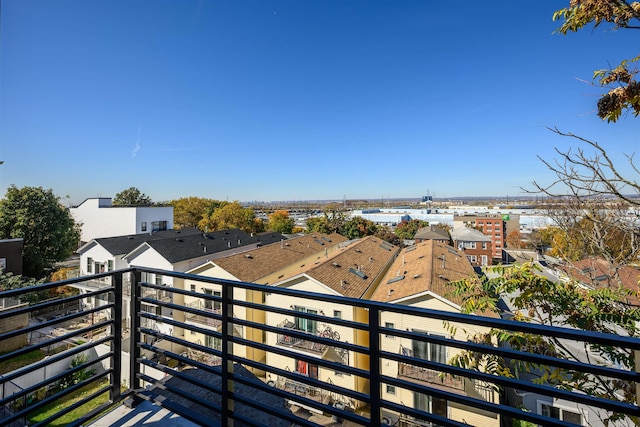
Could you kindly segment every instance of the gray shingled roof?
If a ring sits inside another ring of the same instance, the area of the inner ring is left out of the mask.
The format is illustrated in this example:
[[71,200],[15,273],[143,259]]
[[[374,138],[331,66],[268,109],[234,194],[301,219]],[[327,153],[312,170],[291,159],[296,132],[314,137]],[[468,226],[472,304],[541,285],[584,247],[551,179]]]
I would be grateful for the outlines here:
[[457,241],[483,242],[492,242],[491,238],[486,235],[480,231],[469,227],[456,227],[450,232],[452,240]]
[[228,250],[247,246],[260,244],[260,239],[245,232],[239,229],[220,231],[183,236],[177,238],[156,240],[144,242],[156,251],[168,261],[173,264],[179,262],[204,256]]
[[203,234],[200,230],[194,228],[173,230],[167,230],[157,231],[152,233],[136,234],[121,236],[95,239],[93,240],[103,247],[113,255],[117,255],[126,254],[145,242],[156,240],[182,238],[185,236],[197,234]]

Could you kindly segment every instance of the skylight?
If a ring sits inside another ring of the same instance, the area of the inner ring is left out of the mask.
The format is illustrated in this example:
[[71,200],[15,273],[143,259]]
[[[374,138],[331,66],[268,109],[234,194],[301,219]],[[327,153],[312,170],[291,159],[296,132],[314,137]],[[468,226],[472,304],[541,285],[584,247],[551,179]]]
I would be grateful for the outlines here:
[[397,276],[392,278],[387,281],[387,284],[390,284],[401,281],[406,277],[403,275],[399,276]]
[[367,277],[362,271],[354,269],[355,268],[350,268],[349,271],[350,272],[360,277],[365,280],[367,279]]

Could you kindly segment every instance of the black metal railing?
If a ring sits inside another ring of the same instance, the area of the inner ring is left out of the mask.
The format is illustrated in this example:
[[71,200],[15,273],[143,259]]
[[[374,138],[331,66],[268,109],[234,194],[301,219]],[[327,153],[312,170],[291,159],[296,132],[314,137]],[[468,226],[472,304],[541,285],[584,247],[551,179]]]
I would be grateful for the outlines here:
[[[297,407],[361,425],[380,425],[387,422],[402,425],[464,425],[476,415],[494,420],[496,426],[511,418],[543,425],[569,425],[563,421],[508,405],[504,399],[507,389],[537,395],[551,402],[561,399],[596,412],[600,416],[623,414],[634,420],[640,413],[636,403],[618,401],[616,393],[605,399],[530,379],[508,378],[413,356],[390,348],[386,339],[446,347],[448,356],[461,351],[472,351],[609,378],[630,384],[640,384],[640,375],[633,370],[518,351],[512,349],[388,326],[385,315],[460,325],[470,328],[495,328],[553,337],[557,339],[622,348],[634,353],[640,350],[640,339],[475,316],[307,292],[145,268],[135,268],[1,292],[0,297],[20,298],[25,292],[46,291],[63,285],[84,288],[84,293],[64,299],[72,305],[90,297],[102,303],[87,310],[63,314],[24,325],[25,317],[61,303],[58,299],[0,312],[0,325],[22,325],[15,329],[4,326],[0,334],[0,368],[7,367],[0,377],[0,425],[43,425],[70,414],[102,395],[104,402],[73,416],[70,425],[82,425],[114,403],[126,401],[132,405],[145,398],[201,425],[229,425],[232,421],[254,425],[317,425],[313,418],[302,416]],[[273,313],[293,319],[298,317],[354,332],[351,343],[334,335],[311,334],[283,324],[266,325],[264,313]],[[351,307],[357,315],[352,319],[330,318],[314,313],[300,313],[290,308],[287,297]],[[350,355],[345,361],[281,344],[284,336]],[[216,285],[221,288],[221,297],[192,291],[179,284],[186,280]],[[209,301],[221,311],[213,313],[178,303],[186,297]],[[141,281],[142,272],[174,278],[172,288]],[[460,419],[437,411],[435,401],[465,409],[467,415]],[[212,317],[220,326],[212,328],[185,320],[191,315]],[[234,298],[240,289],[243,295],[270,293],[270,305],[264,304],[262,298]],[[86,280],[111,280],[110,286],[95,289],[82,285]],[[52,402],[65,402],[73,395],[77,399],[53,413],[48,409]],[[142,311],[142,304],[159,306],[163,315]],[[438,378],[455,379],[457,387],[442,387]],[[418,378],[415,372],[439,372],[439,377]],[[129,303],[130,325],[123,318],[123,303]],[[43,355],[21,366],[18,362],[35,353]],[[123,290],[123,282],[132,283],[130,299]],[[172,298],[160,298],[154,291],[170,292]],[[285,358],[291,362],[282,366],[271,361]],[[58,327],[65,333],[53,335],[47,332]],[[247,316],[235,317],[233,313],[246,312]]]

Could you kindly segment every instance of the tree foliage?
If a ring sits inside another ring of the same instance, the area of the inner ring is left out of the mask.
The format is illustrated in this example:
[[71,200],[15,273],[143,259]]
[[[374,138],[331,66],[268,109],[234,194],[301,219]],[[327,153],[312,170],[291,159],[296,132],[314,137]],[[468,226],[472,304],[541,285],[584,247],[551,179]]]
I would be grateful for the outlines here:
[[145,194],[135,187],[131,187],[124,190],[116,195],[112,202],[113,205],[118,206],[148,206],[152,205],[152,200]]
[[[609,24],[615,29],[640,29],[640,2],[635,1],[631,2],[623,0],[571,0],[569,6],[555,12],[553,16],[554,20],[562,21],[562,25],[558,28],[558,32],[566,35],[569,32],[577,32],[592,23],[595,27],[605,23]],[[597,104],[599,117],[610,122],[616,122],[624,110],[631,110],[635,116],[640,115],[640,83],[636,79],[638,69],[629,67],[640,59],[640,55],[628,60],[622,61],[618,66],[611,68],[596,70],[593,77],[601,86],[606,88],[607,92],[601,96]]]
[[526,248],[527,244],[523,241],[521,232],[518,230],[514,230],[507,235],[506,239],[507,247],[513,249],[521,249]]
[[306,221],[307,229],[307,233],[317,232],[326,234],[335,233],[342,234],[345,222],[347,221],[347,211],[341,206],[337,204],[328,204],[325,208],[322,216],[308,218]]
[[214,210],[227,203],[216,200],[198,197],[185,197],[168,202],[174,209],[174,228],[178,229],[185,228],[197,228],[200,222],[205,216],[208,217],[212,214]]
[[13,185],[8,188],[5,198],[0,201],[0,238],[5,239],[20,238],[24,239],[23,256],[23,271],[26,276],[37,278],[42,278],[55,262],[63,261],[69,257],[77,247],[80,237],[79,227],[74,221],[68,210],[60,203],[59,198],[54,195],[51,189],[45,190],[41,187],[24,187],[20,189]]
[[399,238],[408,240],[413,239],[418,229],[428,226],[430,224],[426,221],[414,219],[410,220],[405,220],[396,226],[395,231],[396,234]]
[[378,231],[378,226],[372,221],[364,218],[360,216],[355,216],[345,222],[341,234],[350,239],[354,239],[376,234]]
[[260,232],[264,231],[264,225],[262,221],[255,216],[255,212],[250,208],[243,208],[237,201],[232,203],[226,203],[221,207],[213,210],[211,214],[204,217],[199,223],[199,229],[207,231],[212,231],[225,230],[234,228],[238,228],[248,233],[255,232]]
[[288,234],[292,233],[295,224],[295,220],[289,217],[289,212],[285,210],[276,210],[274,213],[270,214],[267,226],[267,230]]
[[[37,280],[10,273],[0,273],[0,290],[6,291],[9,290],[27,288],[39,284],[44,283],[44,279]],[[20,301],[24,303],[28,303],[32,305],[49,298],[49,292],[45,290],[21,293]]]
[[[539,274],[534,264],[526,263],[520,266],[505,267],[499,266],[491,270],[499,275],[493,278],[475,277],[452,283],[454,289],[453,294],[463,298],[462,311],[467,314],[485,310],[500,314],[499,300],[510,298],[516,309],[513,320],[538,323],[544,325],[569,327],[592,331],[637,336],[640,317],[640,307],[630,306],[626,303],[633,292],[622,287],[589,289],[572,282],[554,282]],[[555,367],[503,359],[496,355],[468,351],[455,356],[451,361],[454,365],[511,378],[520,378],[522,374],[535,377],[536,382],[553,384],[566,390],[580,390],[590,395],[629,402],[635,402],[635,384]],[[584,361],[595,356],[610,363],[629,369],[634,368],[634,355],[630,349],[585,343],[583,347],[571,345],[557,338],[526,333],[493,329],[487,333],[474,336],[472,341],[487,343],[498,341],[498,345],[505,345],[517,350],[553,356],[575,361]]]

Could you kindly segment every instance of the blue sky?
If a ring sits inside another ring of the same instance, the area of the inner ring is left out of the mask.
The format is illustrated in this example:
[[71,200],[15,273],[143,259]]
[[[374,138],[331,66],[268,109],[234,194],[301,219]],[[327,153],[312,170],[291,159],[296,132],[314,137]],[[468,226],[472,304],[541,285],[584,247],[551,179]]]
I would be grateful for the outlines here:
[[550,18],[569,1],[495,1],[306,1],[68,0],[3,0],[1,4],[0,126],[0,192],[4,194],[8,185],[49,187],[67,203],[78,203],[88,197],[110,197],[133,185],[157,201],[192,196],[245,201],[419,197],[428,193],[438,197],[502,195],[516,196],[534,180],[549,182],[553,178],[537,158],[554,159],[554,148],[577,146],[576,141],[552,134],[545,127],[556,127],[599,141],[625,169],[623,153],[633,153],[640,144],[640,119],[627,116],[614,125],[601,121],[594,112],[599,88],[588,85],[593,71],[637,54],[638,33],[596,28],[565,36],[552,33],[557,26]]

